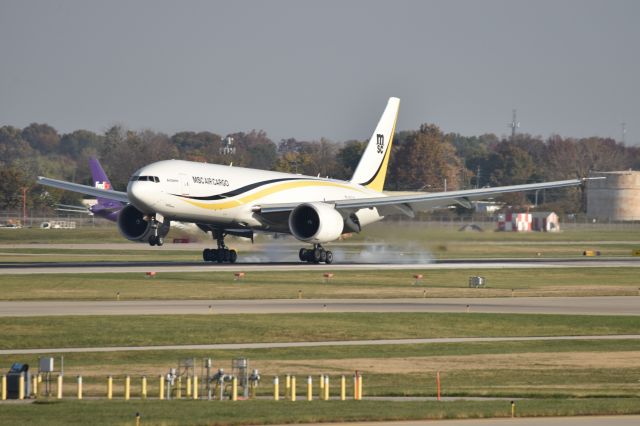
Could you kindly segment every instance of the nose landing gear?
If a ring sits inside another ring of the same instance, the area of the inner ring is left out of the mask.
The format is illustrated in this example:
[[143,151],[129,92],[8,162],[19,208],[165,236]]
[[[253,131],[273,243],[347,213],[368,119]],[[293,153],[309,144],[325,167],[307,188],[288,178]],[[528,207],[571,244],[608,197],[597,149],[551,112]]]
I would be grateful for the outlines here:
[[318,264],[319,263],[331,264],[334,259],[332,252],[324,249],[320,244],[314,244],[314,249],[309,249],[301,248],[299,252],[299,257],[301,261],[305,262],[314,263]]
[[160,225],[159,221],[154,217],[151,218],[151,226],[154,234],[149,237],[148,242],[150,246],[162,246],[164,243],[164,239],[158,232]]
[[213,229],[213,237],[216,239],[218,248],[216,249],[203,249],[203,260],[205,261],[223,263],[235,263],[237,260],[237,252],[231,248],[231,250],[227,248],[224,242],[224,237],[225,235],[223,231],[218,229]]

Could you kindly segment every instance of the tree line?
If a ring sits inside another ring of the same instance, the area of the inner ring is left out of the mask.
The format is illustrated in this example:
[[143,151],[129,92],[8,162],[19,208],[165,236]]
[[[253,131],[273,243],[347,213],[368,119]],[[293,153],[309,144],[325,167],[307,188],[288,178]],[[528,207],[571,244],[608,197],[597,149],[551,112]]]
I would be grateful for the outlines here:
[[[331,141],[326,139],[306,141],[289,138],[275,144],[262,129],[230,134],[235,149],[232,154],[224,149],[227,138],[212,132],[180,132],[170,135],[149,130],[135,131],[114,125],[101,134],[84,129],[62,134],[50,125],[34,123],[22,129],[11,126],[0,127],[0,210],[18,209],[22,204],[22,190],[26,188],[28,208],[43,211],[54,209],[56,204],[76,204],[80,202],[81,195],[45,188],[35,183],[36,176],[40,175],[87,184],[92,184],[87,160],[92,156],[99,158],[115,189],[125,190],[128,178],[138,168],[152,162],[171,158],[239,166],[349,180],[357,165],[368,140]],[[456,133],[445,133],[435,124],[422,124],[419,129],[398,132],[395,136],[385,189],[429,192],[527,183],[585,177],[592,171],[640,169],[640,148],[619,143],[612,139],[599,137],[575,138],[553,135],[547,138],[520,133],[512,137],[499,137],[493,134],[466,137]],[[584,211],[584,195],[580,189],[564,189],[544,194],[540,200],[545,208],[574,213]],[[514,206],[526,205],[532,201],[521,194],[511,194],[502,200]]]

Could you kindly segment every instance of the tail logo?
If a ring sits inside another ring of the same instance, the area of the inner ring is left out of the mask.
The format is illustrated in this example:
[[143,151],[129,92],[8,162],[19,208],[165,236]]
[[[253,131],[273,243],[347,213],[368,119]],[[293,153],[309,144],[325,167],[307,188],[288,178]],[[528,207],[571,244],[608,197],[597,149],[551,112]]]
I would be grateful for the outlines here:
[[97,181],[95,183],[95,188],[99,189],[103,189],[107,190],[110,189],[110,186],[109,182],[105,182]]
[[382,134],[377,134],[377,142],[376,140],[377,152],[379,154],[383,154],[384,150],[384,135]]

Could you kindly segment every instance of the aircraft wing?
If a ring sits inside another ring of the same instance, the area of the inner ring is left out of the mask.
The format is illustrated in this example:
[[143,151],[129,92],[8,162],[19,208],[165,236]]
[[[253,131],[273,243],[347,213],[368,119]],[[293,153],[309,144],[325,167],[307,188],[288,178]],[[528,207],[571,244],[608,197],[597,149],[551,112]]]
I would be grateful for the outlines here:
[[[377,207],[382,215],[386,215],[394,213],[402,213],[413,218],[415,212],[427,210],[457,204],[470,208],[473,201],[491,198],[502,194],[514,192],[522,192],[546,189],[581,186],[587,179],[576,179],[560,181],[477,189],[408,195],[386,196],[342,200],[326,201],[327,204],[333,204],[337,210],[345,212],[354,212],[360,209]],[[286,203],[284,204],[270,204],[257,206],[253,209],[256,213],[266,215],[285,212],[293,210],[300,203]]]
[[38,183],[43,185],[88,195],[126,203],[129,203],[127,193],[118,191],[101,189],[90,186],[43,177],[38,176],[37,181]]

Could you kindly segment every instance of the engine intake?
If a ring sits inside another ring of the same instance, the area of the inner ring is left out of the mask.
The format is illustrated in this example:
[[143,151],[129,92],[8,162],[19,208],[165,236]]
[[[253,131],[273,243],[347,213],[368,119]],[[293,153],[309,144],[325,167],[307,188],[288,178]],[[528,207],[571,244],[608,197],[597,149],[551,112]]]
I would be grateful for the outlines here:
[[344,228],[344,220],[338,211],[337,211],[330,205],[320,202],[306,203],[298,205],[290,214],[289,219],[289,228],[292,235],[299,240],[312,243],[323,243],[332,241],[338,239],[343,232]]
[[[153,227],[151,221],[145,220],[145,215],[132,205],[127,205],[120,212],[117,223],[120,233],[129,240],[136,241],[147,242],[154,233]],[[162,237],[166,236],[170,228],[170,224],[168,223],[160,223],[158,226],[158,235]]]

